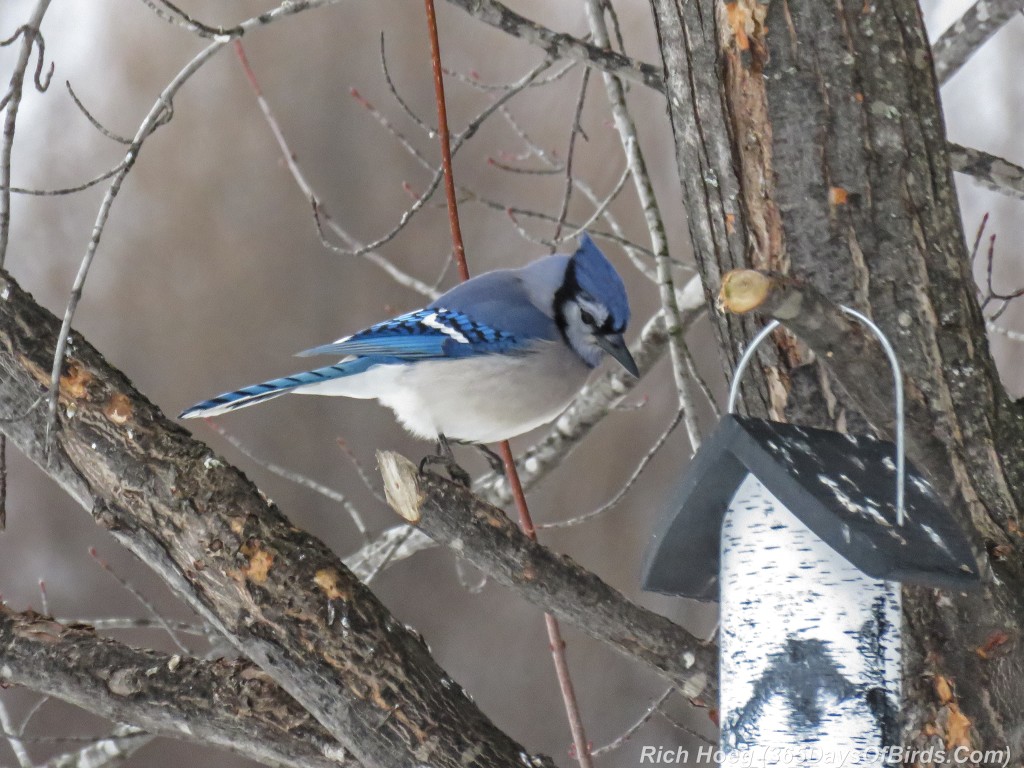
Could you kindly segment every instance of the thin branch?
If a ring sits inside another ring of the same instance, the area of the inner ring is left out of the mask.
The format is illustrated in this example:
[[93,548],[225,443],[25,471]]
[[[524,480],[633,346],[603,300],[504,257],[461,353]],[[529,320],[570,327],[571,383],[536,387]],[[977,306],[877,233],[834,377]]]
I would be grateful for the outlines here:
[[348,445],[347,441],[341,437],[335,439],[337,445],[352,466],[356,471],[357,475],[364,486],[372,495],[374,498],[382,504],[386,504],[382,491],[375,485],[370,475],[365,469],[355,453]]
[[979,49],[1016,14],[1024,10],[1024,4],[1019,0],[979,0],[971,8],[936,40],[932,47],[932,53],[936,76],[940,85],[945,84],[969,59]]
[[599,507],[586,513],[565,520],[543,523],[537,526],[540,529],[563,528],[572,527],[584,523],[601,515],[616,507],[635,484],[644,470],[682,420],[684,411],[681,406],[667,427],[637,465],[630,477],[614,496]]
[[660,67],[635,61],[621,54],[605,50],[566,34],[556,32],[516,13],[497,0],[447,0],[452,4],[460,8],[476,19],[496,28],[505,33],[523,40],[541,49],[552,59],[565,59],[581,63],[644,85],[660,92],[665,92],[665,84]]
[[191,60],[164,89],[140,125],[122,163],[102,201],[87,248],[74,281],[58,338],[51,371],[48,398],[47,435],[48,444],[56,426],[59,384],[73,318],[84,289],[85,283],[113,204],[127,175],[134,166],[145,141],[158,127],[164,123],[174,95],[196,71],[226,43],[215,42],[204,49]]
[[166,632],[169,627],[175,633],[207,638],[217,635],[216,630],[210,626],[188,622],[149,617],[122,617],[84,618],[57,617],[56,621],[65,624],[87,624],[98,631],[150,629]]
[[90,744],[76,751],[66,753],[50,759],[43,768],[102,768],[109,765],[120,766],[137,751],[154,740],[154,735],[133,726],[119,724],[104,738],[96,739]]
[[121,576],[103,559],[99,556],[95,547],[90,547],[89,553],[93,560],[123,588],[133,596],[146,610],[154,620],[163,630],[181,652],[187,655],[192,652],[180,642],[176,634],[163,616],[138,588],[129,581]]
[[552,249],[554,253],[555,245],[561,238],[562,231],[568,211],[574,186],[573,166],[576,138],[582,134],[586,138],[581,125],[581,121],[589,82],[590,68],[583,70],[578,97],[571,125],[565,165],[565,181],[561,207],[558,215],[553,237]]
[[418,530],[407,525],[400,525],[386,529],[378,537],[344,559],[344,564],[361,580],[365,582],[372,574],[377,574],[385,568],[409,557],[416,553],[436,546],[434,541]]
[[391,75],[386,54],[385,39],[383,31],[380,36],[380,43],[379,48],[381,65],[387,87],[392,96],[409,118],[431,139],[437,139],[437,130],[428,124],[416,113],[402,96],[399,91]]
[[611,742],[593,750],[592,755],[597,756],[609,753],[621,747],[654,716],[669,697],[677,688],[669,687],[651,703],[639,719]]
[[1001,158],[979,150],[962,146],[951,142],[948,146],[951,167],[953,171],[969,175],[979,184],[985,188],[1024,200],[1024,168]]
[[281,152],[288,170],[302,193],[312,206],[317,222],[323,222],[356,253],[388,274],[396,283],[413,290],[430,299],[436,298],[437,292],[426,284],[399,268],[373,248],[360,243],[345,230],[341,226],[328,211],[305,177],[299,165],[295,154],[290,148],[273,111],[264,96],[254,71],[249,63],[243,46],[240,40],[236,40],[234,44],[236,54],[259,106]]
[[[614,120],[631,173],[655,254],[656,273],[660,300],[669,340],[669,349],[677,395],[691,448],[695,452],[700,446],[701,438],[696,419],[696,409],[686,357],[685,345],[674,286],[665,227],[633,119],[628,109],[624,88],[620,80],[606,72],[603,77]],[[591,33],[596,44],[602,48],[609,48],[610,41],[601,0],[586,0],[585,7]]]
[[461,280],[466,281],[470,277],[458,213],[456,192],[452,164],[452,149],[448,123],[437,21],[433,0],[425,0],[425,7],[430,48],[435,98],[438,115],[438,138],[442,159],[442,171],[455,261],[458,266]]
[[[546,60],[530,71],[492,103],[482,110],[451,142],[451,152],[453,157],[465,143],[474,136],[484,122],[498,109],[529,86],[537,76],[551,65]],[[336,252],[349,255],[361,255],[367,250],[375,249],[395,238],[404,228],[416,213],[422,209],[444,179],[443,167],[438,167],[426,188],[410,207],[405,210],[391,230],[366,245],[350,250],[326,243],[324,244]]]
[[[215,38],[213,42],[200,52],[177,74],[160,95],[138,129],[123,163],[103,198],[86,251],[73,284],[55,351],[51,372],[46,431],[48,442],[56,423],[58,387],[72,321],[111,208],[126,177],[134,165],[146,138],[171,118],[173,96],[197,70],[235,36],[240,36],[251,29],[273,23],[301,12],[334,4],[341,0],[304,0],[300,2],[284,3],[270,11],[248,19]],[[40,0],[41,4],[50,0]]]
[[229,433],[212,419],[205,419],[206,424],[220,435],[245,456],[271,473],[309,489],[342,506],[356,527],[364,542],[368,541],[368,532],[364,521],[359,511],[341,492],[320,483],[307,476],[284,467],[258,456],[240,440]]
[[59,196],[72,194],[86,190],[114,176],[125,168],[125,161],[121,160],[118,164],[87,181],[71,187],[52,189],[38,189],[19,187],[11,187],[11,193],[32,196]]
[[245,31],[241,25],[232,28],[214,27],[199,21],[182,10],[168,0],[142,0],[159,18],[171,24],[185,29],[202,38],[209,39],[216,39],[226,37],[240,37]]
[[[39,29],[43,18],[51,0],[38,0],[34,9],[27,23],[19,29],[22,45],[12,73],[8,90],[0,102],[0,108],[6,107],[2,143],[0,147],[0,269],[4,265],[9,241],[11,217],[10,199],[11,189],[11,160],[18,113],[22,97],[24,81],[33,48],[38,42],[39,48],[36,83],[40,90],[45,90],[39,78],[43,60],[43,44]],[[13,42],[18,33],[7,42]]]
[[91,124],[104,136],[116,142],[127,146],[131,144],[132,139],[119,135],[108,129],[99,122],[84,105],[74,91],[69,81],[65,81],[67,91],[75,104]]
[[[0,698],[0,727],[19,764],[20,768],[33,768],[34,764],[24,745],[20,735],[15,728],[2,698]],[[2,610],[2,604],[0,604],[0,610]]]
[[514,590],[523,599],[565,621],[630,658],[641,661],[681,688],[684,695],[689,699],[713,697],[716,657],[713,647],[662,616],[636,605],[569,557],[550,551],[509,519],[503,511],[475,497],[468,489],[436,474],[419,472],[413,463],[396,453],[383,451],[377,454],[390,505],[405,521],[452,550],[498,582]]

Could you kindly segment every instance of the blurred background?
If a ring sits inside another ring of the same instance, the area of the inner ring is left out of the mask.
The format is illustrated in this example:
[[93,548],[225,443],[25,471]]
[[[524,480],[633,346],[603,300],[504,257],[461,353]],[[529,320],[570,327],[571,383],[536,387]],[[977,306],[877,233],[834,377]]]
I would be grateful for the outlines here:
[[[231,47],[227,45],[174,98],[174,119],[148,139],[112,210],[74,325],[168,414],[225,390],[301,369],[291,355],[425,302],[364,259],[331,252],[321,244],[309,205],[289,173]],[[397,92],[428,125],[435,121],[425,21],[418,3],[380,0],[336,4],[261,28],[243,38],[250,62],[298,162],[323,204],[352,236],[367,243],[391,231],[431,176],[349,91],[357,88],[432,163],[438,162],[437,144],[404,112],[387,85],[381,63],[381,34]],[[64,81],[108,130],[131,137],[165,85],[206,43],[162,20],[138,0],[53,0],[42,27],[55,76],[47,94],[26,87],[14,149],[13,184],[46,190],[77,185],[121,161],[123,147],[100,134],[70,100]],[[396,563],[377,577],[372,587],[394,614],[423,633],[437,658],[500,726],[527,746],[570,766],[568,731],[540,614],[498,585],[484,585],[447,552],[433,549]],[[191,621],[190,612],[37,469],[10,449],[7,531],[0,533],[0,594],[14,609],[41,608],[40,579],[53,616],[77,620],[148,615],[146,609],[88,554],[91,547],[168,618]],[[376,484],[374,450],[388,447],[417,459],[432,448],[405,435],[387,410],[369,401],[290,397],[221,418],[217,423],[254,455],[341,490],[361,512],[372,536],[398,521],[364,484],[337,440],[342,439]],[[506,205],[558,215],[565,175],[511,173],[500,165],[544,169],[506,117],[495,114],[456,157],[456,181],[500,206],[465,200],[460,214],[472,272],[525,264],[549,249],[523,236],[550,238],[552,224],[503,212]],[[591,510],[614,495],[675,414],[675,394],[667,361],[662,361],[573,454],[530,495],[537,521],[561,520]],[[570,555],[632,598],[702,633],[713,627],[714,609],[640,593],[639,571],[647,536],[691,450],[678,428],[621,505],[586,525],[541,533],[543,542]],[[1016,17],[942,90],[950,139],[1024,164],[1024,81],[1019,76],[1024,19]],[[8,270],[43,305],[61,315],[107,184],[55,198],[15,195]],[[566,627],[569,659],[590,740],[601,747],[634,723],[666,685],[652,673]],[[437,8],[445,66],[481,83],[513,83],[543,60],[539,52],[440,2]],[[196,435],[245,471],[292,520],[347,556],[363,541],[340,505],[268,470],[202,423],[189,422]],[[629,96],[677,261],[690,262],[666,106],[649,90],[632,86]],[[564,162],[583,70],[572,68],[562,78],[514,97],[507,112],[534,143]],[[437,195],[379,253],[427,284],[455,282],[443,196]],[[1010,291],[1024,283],[1019,247],[1024,238],[1021,204],[957,177],[968,241],[985,213],[991,214],[988,232],[996,234],[995,288]],[[602,198],[614,188],[626,167],[600,78],[590,81],[574,158],[574,172]],[[157,739],[134,755],[129,766],[242,766],[247,761],[187,743]],[[103,735],[109,724],[59,702],[47,702],[33,715],[28,734]],[[598,765],[638,765],[641,745],[699,744],[696,737],[657,715],[635,737]],[[613,243],[600,243],[627,281],[634,313],[630,341],[657,307],[657,290]],[[658,63],[654,31],[646,3],[619,3],[628,55]],[[529,1],[511,7],[552,28],[585,37],[588,30],[582,4]],[[252,0],[196,0],[179,5],[209,25],[232,24],[277,4]],[[449,119],[456,132],[490,103],[495,93],[449,77]],[[721,399],[725,376],[706,320],[687,335],[703,375]],[[1022,344],[997,335],[991,340],[1005,383],[1016,396],[1024,394]],[[632,185],[628,184],[610,207],[629,238],[649,246]],[[969,0],[924,0],[931,34],[937,35],[970,5]],[[0,2],[0,36],[9,36],[28,18],[35,0]],[[116,633],[125,642],[173,650],[168,637],[150,629]],[[40,697],[8,689],[0,697],[17,723]],[[707,739],[715,736],[706,716],[675,705],[668,712]],[[1009,330],[1024,331],[1024,302],[1017,302],[998,321]],[[569,222],[586,221],[594,207],[577,191],[569,208]],[[27,744],[37,762],[69,745]],[[0,48],[0,80],[6,81],[16,53]],[[459,453],[474,474],[486,468],[474,451]],[[15,756],[0,739],[0,765],[14,765]],[[704,403],[698,419],[706,432],[714,421]],[[675,277],[681,286],[693,273],[681,267]],[[543,432],[513,442],[522,450]]]

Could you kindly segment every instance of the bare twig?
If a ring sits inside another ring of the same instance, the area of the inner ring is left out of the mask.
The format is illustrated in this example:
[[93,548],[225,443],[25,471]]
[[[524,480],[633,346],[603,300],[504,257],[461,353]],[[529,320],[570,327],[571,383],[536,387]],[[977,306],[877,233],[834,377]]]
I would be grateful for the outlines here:
[[87,624],[98,631],[149,629],[166,632],[168,627],[175,633],[192,635],[198,637],[209,637],[216,634],[216,630],[210,626],[201,624],[150,617],[116,617],[86,618],[56,617],[57,621],[64,624]]
[[341,492],[320,483],[305,475],[283,467],[275,463],[258,456],[240,440],[229,433],[212,419],[205,419],[206,424],[220,435],[245,456],[270,472],[315,492],[342,506],[356,527],[364,541],[368,541],[368,532],[364,521],[359,511]]
[[33,768],[34,764],[24,745],[20,734],[15,728],[2,698],[0,698],[0,728],[8,742],[18,761],[20,768]]
[[50,759],[43,768],[103,768],[108,765],[119,766],[132,755],[154,739],[154,735],[133,726],[118,724],[107,737],[92,740],[90,744],[78,750],[60,755]]
[[597,756],[609,753],[621,747],[658,712],[663,704],[676,689],[673,687],[669,687],[651,703],[639,719],[611,742],[593,750],[592,755]]
[[129,581],[118,574],[107,561],[100,557],[95,547],[89,547],[89,554],[98,565],[116,581],[141,604],[182,653],[187,654],[192,652],[181,643],[174,631],[163,616],[146,596]]
[[108,129],[99,122],[84,105],[74,91],[69,81],[65,81],[67,91],[75,104],[91,124],[103,135],[118,143],[125,145],[131,145],[132,139],[119,135]]
[[173,25],[181,27],[193,33],[202,38],[213,39],[241,36],[245,31],[241,25],[232,28],[216,27],[206,24],[196,19],[185,12],[168,0],[142,0],[159,18]]
[[613,497],[599,507],[586,513],[564,520],[539,524],[537,529],[565,528],[572,527],[584,523],[605,513],[616,507],[634,485],[649,463],[661,448],[683,418],[683,409],[680,407],[667,427],[637,465],[630,477]]
[[436,298],[437,294],[431,287],[400,269],[372,247],[365,246],[349,234],[330,214],[308,182],[286,140],[274,113],[264,96],[254,71],[248,61],[241,41],[236,40],[234,44],[236,54],[257,100],[259,106],[281,152],[287,167],[300,190],[312,206],[317,222],[323,222],[356,253],[383,270],[398,284],[411,289],[430,299]]
[[72,194],[86,190],[114,176],[124,168],[125,162],[121,160],[118,164],[87,181],[74,186],[54,189],[38,189],[19,187],[11,187],[11,193],[32,196],[58,196]]
[[113,204],[127,175],[134,166],[145,141],[166,119],[174,95],[201,66],[223,46],[224,42],[215,42],[204,49],[191,60],[164,89],[142,122],[102,201],[86,251],[73,284],[58,338],[51,372],[47,422],[47,444],[49,445],[56,424],[59,384],[73,318],[84,289],[85,283]]
[[965,147],[951,142],[948,146],[951,170],[971,176],[976,182],[985,188],[1024,200],[1024,168],[1001,158],[976,149]]
[[418,530],[405,524],[388,528],[371,541],[344,559],[345,565],[364,583],[371,574],[379,573],[383,569],[409,557],[417,552],[436,547],[435,542]]
[[336,438],[336,443],[342,452],[356,471],[357,475],[362,483],[373,496],[377,500],[383,504],[386,504],[382,491],[375,485],[370,475],[365,469],[353,450],[348,445],[347,441],[343,438]]
[[11,158],[16,128],[17,117],[22,97],[24,81],[33,48],[38,43],[39,48],[36,78],[36,85],[41,90],[46,90],[40,78],[40,74],[43,61],[43,41],[39,31],[42,20],[51,0],[38,0],[29,20],[7,43],[13,42],[20,32],[22,45],[12,73],[8,91],[0,100],[0,108],[6,107],[2,143],[0,147],[0,268],[4,266],[9,239],[11,214],[10,204],[11,182]]
[[[686,359],[685,344],[673,280],[665,227],[633,119],[627,107],[624,88],[618,78],[605,72],[603,77],[614,120],[632,175],[655,255],[657,282],[668,337],[672,369],[678,397],[691,449],[695,452],[700,446],[701,438],[696,419],[696,408],[692,392],[692,383]],[[610,41],[601,0],[586,0],[585,7],[592,36],[599,47],[609,48]]]
[[[452,148],[450,143],[437,22],[433,0],[424,0],[430,41],[431,56],[438,116],[438,126],[446,195],[454,254],[462,281],[468,280],[470,276],[461,231],[452,163]],[[549,613],[544,614],[552,656],[578,759],[582,768],[592,768],[587,740],[565,655],[565,644],[562,639],[557,619]],[[522,528],[528,538],[536,540],[536,535],[509,441],[505,440],[499,445],[506,476],[512,489]],[[505,95],[510,96],[514,91],[508,91]]]
[[589,82],[590,69],[586,68],[583,72],[577,101],[571,125],[565,165],[565,182],[561,207],[558,216],[553,236],[552,251],[556,248],[555,244],[560,240],[562,231],[568,211],[574,186],[573,166],[576,138],[582,134],[586,138],[581,125],[581,121]]
[[461,280],[466,281],[470,277],[458,213],[456,193],[452,164],[452,149],[447,116],[447,106],[445,96],[438,30],[435,10],[433,0],[425,0],[425,7],[430,45],[435,98],[438,115],[438,137],[442,160],[443,180],[446,196],[454,255],[458,267]]
[[621,54],[605,50],[566,34],[558,33],[516,13],[497,0],[447,0],[452,4],[461,8],[473,17],[506,33],[530,43],[544,51],[549,56],[555,59],[566,59],[587,64],[601,70],[642,84],[655,90],[664,92],[665,86],[660,67],[635,61]]
[[1017,13],[1021,12],[1024,6],[1021,0],[979,0],[970,9],[937,39],[932,48],[935,73],[940,85],[945,84],[967,61],[980,48]]

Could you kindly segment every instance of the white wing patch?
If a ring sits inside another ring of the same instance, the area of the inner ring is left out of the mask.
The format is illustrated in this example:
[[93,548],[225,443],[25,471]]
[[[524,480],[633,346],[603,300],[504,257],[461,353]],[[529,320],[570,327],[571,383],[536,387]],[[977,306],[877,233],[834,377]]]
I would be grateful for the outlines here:
[[[438,330],[450,337],[459,343],[466,344],[470,343],[468,338],[456,329],[448,326],[437,320],[437,312],[433,312],[422,319],[421,322],[428,327]],[[442,309],[441,311],[447,311]]]

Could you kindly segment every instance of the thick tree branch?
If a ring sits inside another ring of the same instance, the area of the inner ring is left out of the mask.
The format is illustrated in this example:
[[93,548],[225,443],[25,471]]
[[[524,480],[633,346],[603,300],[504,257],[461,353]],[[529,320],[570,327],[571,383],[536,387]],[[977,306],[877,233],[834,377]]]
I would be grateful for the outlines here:
[[1016,14],[1024,10],[1024,3],[1019,0],[979,0],[936,40],[932,47],[932,52],[936,77],[940,85],[945,84],[969,59],[979,49]]
[[949,155],[951,170],[971,176],[979,184],[985,188],[1024,200],[1024,168],[999,157],[974,149],[951,143],[949,147]]
[[477,498],[464,487],[433,474],[420,473],[409,460],[393,452],[377,452],[388,501],[400,516],[530,602],[626,655],[650,665],[675,684],[688,698],[714,702],[717,656],[712,645],[700,641],[669,620],[635,604],[567,556],[557,554],[528,537],[500,510]]
[[130,723],[150,733],[221,747],[268,765],[330,768],[358,765],[316,720],[255,665],[242,659],[209,662],[147,650],[140,650],[97,636],[92,628],[84,625],[65,625],[30,611],[19,614],[0,604],[0,682],[18,685],[64,700],[113,721]]
[[52,358],[60,322],[0,271],[0,426],[12,443],[56,481],[120,541],[169,583],[188,603],[295,698],[365,765],[392,768],[520,765],[523,748],[497,729],[435,662],[420,637],[403,626],[322,542],[295,528],[244,476],[168,419],[77,333],[60,379],[58,422],[49,454],[44,453],[45,409],[38,407]]
[[665,91],[665,85],[660,69],[650,64],[636,61],[616,52],[603,49],[567,34],[556,32],[516,13],[497,0],[447,0],[452,4],[458,6],[475,18],[508,34],[533,44],[552,58],[576,61],[631,81],[639,83],[658,91]]

